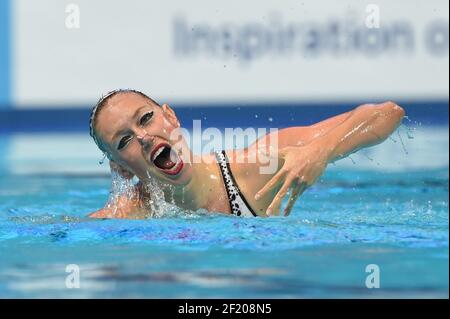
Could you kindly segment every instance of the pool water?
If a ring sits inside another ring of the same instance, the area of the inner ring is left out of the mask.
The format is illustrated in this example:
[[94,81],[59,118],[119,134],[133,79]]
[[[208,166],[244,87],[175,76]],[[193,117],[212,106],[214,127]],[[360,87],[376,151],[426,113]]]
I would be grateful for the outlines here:
[[[91,174],[20,174],[4,172],[0,179],[0,298],[83,298],[87,297],[108,298],[187,298],[346,298],[448,298],[449,268],[449,222],[448,189],[449,172],[448,167],[402,172],[358,171],[347,169],[329,169],[321,181],[302,195],[289,218],[239,218],[217,214],[192,213],[145,220],[90,220],[86,215],[102,206],[108,197],[110,182],[108,176]],[[66,288],[66,266],[75,263],[79,268],[80,288]],[[366,288],[366,267],[371,264],[378,264],[380,288]]]

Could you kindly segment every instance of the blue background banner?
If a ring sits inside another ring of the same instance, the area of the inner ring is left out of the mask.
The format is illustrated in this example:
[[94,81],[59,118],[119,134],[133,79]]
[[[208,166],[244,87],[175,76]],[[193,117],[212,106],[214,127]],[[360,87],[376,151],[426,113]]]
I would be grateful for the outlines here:
[[[191,129],[193,124],[193,120],[201,120],[203,128],[212,127],[225,128],[239,127],[243,128],[252,127],[267,127],[280,128],[294,126],[310,125],[327,118],[353,109],[364,102],[340,102],[338,103],[315,103],[305,104],[293,103],[241,104],[237,103],[233,104],[217,103],[205,105],[176,104],[172,105],[184,128]],[[89,132],[89,121],[91,109],[87,107],[82,108],[75,106],[65,106],[65,108],[56,108],[16,109],[0,110],[0,133],[8,133],[65,132]],[[429,125],[448,126],[449,118],[448,101],[433,101],[411,102],[394,101],[404,108],[409,120],[414,125]]]
[[[216,12],[214,5],[206,0],[197,0],[205,5],[202,13],[190,4],[167,5],[163,0],[133,1],[132,5],[118,2],[78,0],[74,5],[58,4],[54,1],[0,0],[0,133],[41,132],[87,132],[90,110],[101,94],[117,88],[133,88],[148,94],[157,101],[172,105],[184,126],[190,129],[193,120],[202,120],[203,127],[285,127],[295,125],[309,125],[364,104],[391,100],[402,106],[411,120],[426,125],[448,125],[448,1],[433,0],[433,5],[421,5],[420,1],[403,1],[405,10],[387,0],[380,0],[377,4],[385,13],[382,26],[375,30],[364,25],[367,7],[361,1],[345,0],[346,5],[329,0],[326,6],[310,0],[298,7],[296,0],[286,0],[292,5],[280,7],[276,0],[260,1],[257,9],[247,2],[236,17],[232,4],[224,5],[220,12]],[[369,34],[388,36],[368,49]],[[121,16],[121,23],[114,23],[113,16]],[[295,37],[290,38],[293,29]]]

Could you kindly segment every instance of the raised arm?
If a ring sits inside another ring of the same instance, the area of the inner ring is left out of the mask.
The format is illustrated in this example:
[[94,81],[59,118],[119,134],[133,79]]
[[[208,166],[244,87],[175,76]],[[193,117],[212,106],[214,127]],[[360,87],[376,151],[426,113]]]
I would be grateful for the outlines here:
[[351,112],[347,119],[323,136],[314,141],[319,147],[323,148],[326,154],[326,161],[331,162],[344,157],[360,149],[378,144],[385,140],[399,125],[405,114],[403,109],[392,101],[375,105],[363,105],[358,107]]
[[[311,130],[313,135],[303,141],[307,143],[296,143],[303,146],[289,146],[279,149],[279,156],[285,160],[282,169],[254,196],[257,200],[282,183],[282,186],[266,211],[268,215],[278,214],[283,199],[292,186],[292,192],[284,213],[288,215],[298,197],[302,194],[307,187],[311,186],[324,171],[328,163],[344,157],[362,148],[377,144],[385,140],[398,126],[404,116],[404,109],[392,102],[386,102],[379,104],[368,104],[357,107],[353,111],[345,113],[330,125],[326,125],[326,130],[318,131]],[[294,145],[295,136],[291,136],[289,145]],[[291,131],[295,133],[295,128]]]

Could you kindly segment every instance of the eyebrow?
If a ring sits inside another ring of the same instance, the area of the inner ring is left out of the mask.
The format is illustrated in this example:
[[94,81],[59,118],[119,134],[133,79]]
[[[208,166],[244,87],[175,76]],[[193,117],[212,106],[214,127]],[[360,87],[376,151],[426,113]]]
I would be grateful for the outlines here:
[[[117,137],[123,134],[129,130],[118,130],[113,136],[112,140],[114,141]],[[137,117],[137,116],[143,108],[148,107],[148,105],[143,105],[136,110],[132,116],[133,119]]]

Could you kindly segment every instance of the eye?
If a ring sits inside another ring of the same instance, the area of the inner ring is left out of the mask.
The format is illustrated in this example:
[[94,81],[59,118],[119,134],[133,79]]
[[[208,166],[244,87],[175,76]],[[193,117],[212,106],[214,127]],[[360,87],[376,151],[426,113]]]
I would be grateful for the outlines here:
[[139,122],[140,125],[143,126],[147,124],[153,116],[153,111],[150,112],[146,113],[141,117],[141,118]]
[[120,141],[118,145],[117,149],[120,150],[127,146],[129,142],[132,138],[130,135],[126,135],[128,136],[124,136]]

